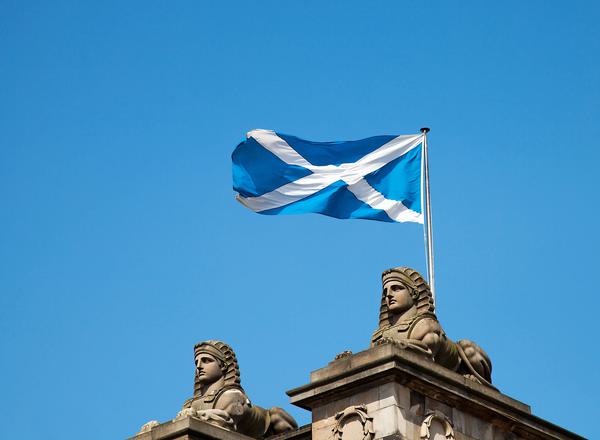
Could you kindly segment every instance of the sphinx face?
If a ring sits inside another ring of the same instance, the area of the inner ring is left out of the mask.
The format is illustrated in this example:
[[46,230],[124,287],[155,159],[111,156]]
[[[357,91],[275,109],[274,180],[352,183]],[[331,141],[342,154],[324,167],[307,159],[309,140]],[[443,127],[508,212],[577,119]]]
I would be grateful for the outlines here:
[[411,308],[415,304],[410,294],[410,290],[399,280],[392,279],[385,282],[383,286],[383,294],[385,298],[388,309],[391,314],[400,314]]
[[218,361],[212,355],[205,353],[199,353],[195,358],[195,362],[197,371],[198,381],[202,384],[210,384],[220,379],[223,375],[221,368]]

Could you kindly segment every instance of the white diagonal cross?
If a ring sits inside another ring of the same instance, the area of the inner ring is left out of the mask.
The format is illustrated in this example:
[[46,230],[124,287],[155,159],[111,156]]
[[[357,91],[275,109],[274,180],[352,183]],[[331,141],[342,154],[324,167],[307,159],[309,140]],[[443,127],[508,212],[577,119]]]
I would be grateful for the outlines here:
[[399,136],[395,138],[353,163],[345,163],[338,165],[319,166],[311,164],[273,131],[259,129],[250,131],[246,137],[253,138],[262,146],[287,164],[299,166],[311,170],[311,174],[284,185],[272,191],[256,197],[243,197],[238,195],[237,199],[244,205],[250,209],[257,212],[276,208],[296,202],[316,193],[337,181],[341,180],[348,184],[347,188],[361,201],[373,208],[385,211],[390,218],[399,222],[409,221],[423,223],[423,215],[408,208],[399,201],[387,199],[364,179],[364,176],[377,170],[419,145],[423,139],[423,134]]

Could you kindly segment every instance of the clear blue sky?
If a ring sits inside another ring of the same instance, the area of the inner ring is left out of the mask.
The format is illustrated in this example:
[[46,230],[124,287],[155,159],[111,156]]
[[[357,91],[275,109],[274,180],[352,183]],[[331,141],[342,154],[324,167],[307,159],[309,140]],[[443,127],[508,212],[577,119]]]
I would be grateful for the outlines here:
[[0,1],[0,346],[0,438],[111,439],[131,436],[146,420],[173,418],[193,389],[193,344],[206,338],[228,341],[238,353],[244,386],[255,404],[284,406],[305,424],[309,414],[288,404],[284,391],[308,383],[309,371],[322,367],[341,351],[366,349],[377,322],[381,270],[402,264],[425,270],[421,226],[338,220],[316,215],[267,217],[254,214],[235,202],[231,185],[230,153],[247,130],[264,127],[314,140],[347,140],[382,134],[408,134],[430,125],[430,151],[439,317],[450,337],[475,339],[493,358],[495,383],[503,392],[531,405],[535,414],[588,437],[599,438],[598,319],[599,178],[600,14],[598,2],[529,1],[229,2],[178,1],[51,2]]

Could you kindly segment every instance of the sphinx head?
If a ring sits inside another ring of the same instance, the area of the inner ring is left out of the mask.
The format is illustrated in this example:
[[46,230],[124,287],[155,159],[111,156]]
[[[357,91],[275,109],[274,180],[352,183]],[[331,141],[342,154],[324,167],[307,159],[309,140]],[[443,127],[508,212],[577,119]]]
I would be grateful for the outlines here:
[[382,277],[382,294],[380,310],[380,327],[388,323],[390,316],[402,314],[414,307],[417,309],[417,314],[422,314],[427,312],[434,313],[434,307],[430,289],[424,278],[416,271],[407,267],[397,267],[383,272]]
[[212,384],[222,379],[224,386],[235,386],[240,388],[240,374],[236,356],[230,346],[220,341],[208,340],[195,345],[194,350],[194,358],[196,367],[194,393],[198,394],[201,388]]

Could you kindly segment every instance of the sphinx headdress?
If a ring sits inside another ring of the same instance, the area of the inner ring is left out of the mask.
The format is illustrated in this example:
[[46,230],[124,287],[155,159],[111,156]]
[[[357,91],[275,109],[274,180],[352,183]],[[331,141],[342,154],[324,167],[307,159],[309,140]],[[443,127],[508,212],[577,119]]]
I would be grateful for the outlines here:
[[[205,353],[214,357],[218,362],[222,372],[224,380],[224,387],[242,389],[241,385],[240,372],[236,356],[231,347],[223,342],[214,340],[209,340],[194,345],[194,357],[196,357],[201,353]],[[194,396],[198,395],[200,391],[200,384],[198,380],[198,373],[196,369],[194,385]]]
[[[390,279],[395,279],[399,281],[407,287],[417,306],[417,315],[421,315],[427,313],[434,314],[435,310],[432,294],[429,285],[419,272],[413,269],[406,267],[398,267],[386,270],[382,274],[382,280],[383,284]],[[382,289],[379,318],[379,327],[380,329],[389,325],[389,312],[384,291]]]

